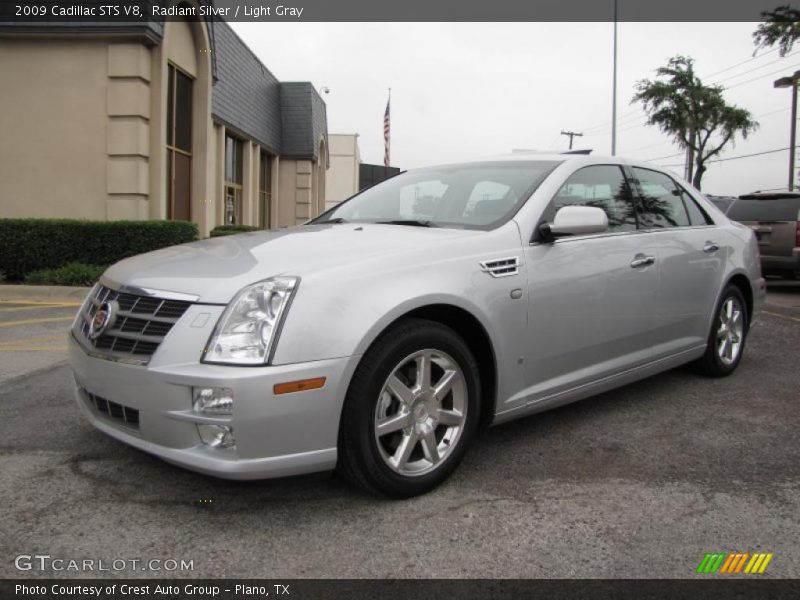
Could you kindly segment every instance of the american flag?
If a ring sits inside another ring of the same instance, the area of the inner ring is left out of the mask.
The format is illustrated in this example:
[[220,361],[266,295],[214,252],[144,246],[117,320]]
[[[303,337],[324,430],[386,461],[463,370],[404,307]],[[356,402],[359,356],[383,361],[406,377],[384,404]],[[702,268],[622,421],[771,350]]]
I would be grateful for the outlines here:
[[384,165],[388,167],[390,164],[390,100],[391,98],[389,94],[385,111],[383,122],[383,130],[385,150],[384,157]]

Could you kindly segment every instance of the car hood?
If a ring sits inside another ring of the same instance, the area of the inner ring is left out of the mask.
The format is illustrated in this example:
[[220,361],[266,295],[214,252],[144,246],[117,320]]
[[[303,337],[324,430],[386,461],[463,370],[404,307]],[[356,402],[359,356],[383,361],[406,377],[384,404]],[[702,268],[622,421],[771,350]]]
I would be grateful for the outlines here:
[[308,225],[272,231],[264,231],[214,238],[170,247],[125,259],[110,267],[103,278],[113,284],[196,295],[201,303],[227,303],[243,286],[277,275],[303,276],[317,271],[401,253],[417,251],[422,247],[456,237],[476,235],[478,231],[453,229],[374,224],[331,224],[327,225]]

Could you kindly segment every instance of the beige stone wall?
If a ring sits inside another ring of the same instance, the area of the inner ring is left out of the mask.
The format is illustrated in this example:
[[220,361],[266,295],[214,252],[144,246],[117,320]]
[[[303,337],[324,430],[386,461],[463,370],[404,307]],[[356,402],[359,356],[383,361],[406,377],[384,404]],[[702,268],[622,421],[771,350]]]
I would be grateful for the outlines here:
[[109,43],[107,47],[106,130],[106,219],[146,219],[149,215],[150,168],[151,68],[150,50],[141,44],[133,43]]
[[[0,217],[51,217],[105,219],[109,217],[107,178],[108,126],[107,106],[109,45],[102,41],[79,40],[19,40],[1,39],[0,44],[0,169]],[[139,183],[141,174],[124,172]],[[138,139],[135,132],[126,132],[130,137]]]
[[[191,202],[192,220],[198,223],[201,236],[206,236],[211,228],[224,222],[224,125],[212,122],[211,109],[212,80],[207,32],[201,23],[167,22],[163,45],[150,48],[142,44],[111,39],[0,39],[0,209],[0,217],[16,217],[108,219],[162,219],[167,217],[166,99],[168,63],[172,63],[194,77],[193,96]],[[270,227],[285,227],[304,222],[324,209],[327,179],[324,163],[324,140],[320,140],[323,162],[273,157]],[[256,141],[244,141],[243,223],[259,226],[261,211],[259,192],[260,149]]]
[[314,199],[313,190],[313,183],[314,163],[310,160],[281,158],[280,162],[277,210],[277,227],[287,227],[303,223],[316,214],[313,204]]
[[328,136],[329,144],[330,167],[327,172],[326,182],[325,199],[326,210],[334,206],[357,192],[359,185],[359,167],[360,159],[357,134],[331,134]]

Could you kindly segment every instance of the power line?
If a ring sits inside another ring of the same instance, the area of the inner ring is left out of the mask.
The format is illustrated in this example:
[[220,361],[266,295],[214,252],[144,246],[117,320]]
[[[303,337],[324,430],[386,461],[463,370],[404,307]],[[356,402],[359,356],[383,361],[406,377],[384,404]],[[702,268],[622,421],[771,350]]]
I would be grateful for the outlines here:
[[[742,76],[783,60],[783,59],[800,53],[800,49],[787,55],[734,75],[715,81],[707,82],[713,85]],[[777,51],[778,47],[756,56],[752,57],[723,69],[705,76],[706,80],[717,75],[724,73],[749,62],[762,58]],[[607,122],[584,128],[583,131],[592,136],[603,135],[610,133],[611,122]],[[624,114],[617,120],[617,124],[628,125],[632,125],[636,119],[631,120],[631,117],[639,116],[641,109],[635,109]],[[784,68],[779,71],[773,72],[723,88],[725,89],[731,89],[785,70]]]
[[704,75],[704,78],[710,78],[728,71],[747,63],[761,58],[772,53],[778,51],[778,46],[772,49],[757,56],[753,56],[745,60],[723,69],[710,74]]
[[788,70],[792,70],[796,69],[800,66],[800,62],[790,67],[784,67],[775,71],[741,82],[725,87],[724,89],[728,90],[771,76],[773,76],[780,73],[784,73]]
[[710,82],[713,84],[719,84],[723,82],[728,81],[747,74],[761,69],[770,65],[775,64],[782,61],[786,58],[796,55],[800,52],[799,50],[784,56],[758,66],[747,70],[740,73],[735,74],[728,77]]
[[[754,153],[723,158],[709,160],[705,163],[715,163],[754,157],[776,153],[790,150],[790,146],[789,147],[781,148]],[[671,164],[661,165],[666,167],[677,166],[682,166],[682,162],[678,164]]]
[[[753,118],[756,119],[780,113],[787,112],[790,108],[785,108],[771,111],[754,116]],[[643,159],[647,161],[652,161],[661,160],[678,156],[683,156],[683,152],[680,153],[647,159]],[[655,144],[648,147],[654,147],[660,144]],[[637,150],[635,150],[631,150],[627,152],[633,152]],[[668,143],[672,144],[675,142],[670,142]],[[646,148],[640,148],[638,150],[644,149]]]

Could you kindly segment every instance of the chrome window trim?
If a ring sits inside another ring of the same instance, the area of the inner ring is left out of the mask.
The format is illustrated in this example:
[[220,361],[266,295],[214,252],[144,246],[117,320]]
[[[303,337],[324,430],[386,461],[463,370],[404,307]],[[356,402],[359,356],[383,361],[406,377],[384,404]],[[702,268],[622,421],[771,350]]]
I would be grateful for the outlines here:
[[545,241],[529,242],[529,246],[549,245],[590,239],[594,239],[653,233],[659,233],[672,231],[705,229],[709,229],[719,227],[715,224],[713,225],[707,224],[706,225],[659,228],[639,229],[632,231],[607,232],[601,233],[560,237],[552,241]]

